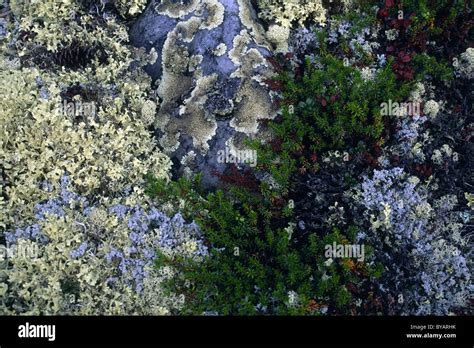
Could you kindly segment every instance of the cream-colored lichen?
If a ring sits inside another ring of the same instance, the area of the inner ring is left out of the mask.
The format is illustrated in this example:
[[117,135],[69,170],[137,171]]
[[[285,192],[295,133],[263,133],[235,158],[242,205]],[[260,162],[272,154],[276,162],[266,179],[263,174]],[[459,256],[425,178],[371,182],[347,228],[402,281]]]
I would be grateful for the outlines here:
[[472,79],[474,76],[474,48],[470,47],[466,49],[466,51],[459,56],[459,58],[455,58],[453,62],[453,65],[458,73],[463,77],[465,78]]
[[429,116],[434,117],[439,113],[440,107],[439,103],[434,100],[428,100],[425,104],[423,110],[424,114]]
[[176,30],[177,38],[178,39],[183,42],[188,43],[192,41],[196,32],[202,28],[203,24],[203,19],[199,17],[192,17],[186,21],[180,22],[177,24],[175,30]]
[[[114,204],[123,203],[123,199],[116,199],[98,207],[94,207],[88,217],[71,207],[64,207],[64,218],[51,215],[39,222],[42,234],[48,237],[48,244],[21,238],[16,245],[25,250],[34,250],[33,258],[18,253],[5,260],[0,260],[0,314],[52,315],[76,314],[85,315],[165,315],[181,308],[184,303],[184,297],[165,292],[162,286],[163,282],[177,276],[177,271],[169,266],[158,268],[148,266],[144,269],[148,274],[143,281],[143,291],[137,291],[128,273],[117,275],[117,263],[107,261],[107,254],[113,249],[121,251],[126,257],[131,257],[129,250],[131,244],[127,219],[119,219],[106,211]],[[192,236],[177,227],[173,231],[182,235],[184,241],[174,249],[163,248],[162,252],[169,257],[180,255],[191,258],[197,243]],[[154,248],[154,242],[160,238],[161,228],[156,228],[149,231],[142,240],[142,245]],[[71,257],[71,253],[85,242],[89,246],[81,257]],[[93,247],[95,237],[101,242]]]
[[288,52],[288,41],[290,33],[290,28],[277,25],[271,25],[266,33],[267,38],[275,47],[275,53],[284,53]]
[[[22,228],[35,219],[35,206],[57,194],[63,176],[67,173],[72,191],[85,197],[93,197],[96,206],[90,213],[88,220],[80,221],[78,211],[69,206],[62,217],[49,216],[40,222],[42,231],[49,239],[48,244],[22,239],[19,243],[39,246],[41,252],[36,259],[16,257],[0,262],[0,314],[168,314],[182,301],[172,294],[165,294],[159,286],[163,280],[174,275],[174,271],[151,270],[142,296],[125,283],[115,288],[108,286],[105,281],[116,272],[100,257],[106,249],[78,260],[71,258],[70,252],[82,242],[81,238],[86,236],[126,247],[129,240],[125,232],[128,227],[106,212],[112,204],[121,204],[146,206],[148,202],[143,189],[146,174],[150,172],[159,178],[166,179],[172,162],[159,149],[147,126],[153,121],[156,108],[155,96],[151,92],[151,80],[140,67],[158,58],[156,52],[147,55],[128,46],[127,26],[112,17],[98,19],[72,1],[10,1],[14,21],[20,29],[31,34],[20,38],[17,31],[11,31],[1,44],[0,67],[0,166],[0,228]],[[100,45],[107,53],[107,61],[101,62],[95,59],[82,68],[55,67],[43,70],[35,65],[33,51],[40,48],[54,53],[75,41],[86,47]],[[146,0],[116,1],[123,6],[123,15],[132,15],[144,7]],[[62,290],[62,282],[70,278],[77,286],[80,302],[76,303]],[[93,108],[69,114],[63,106],[66,101],[74,108],[85,103],[92,103]],[[75,93],[70,99],[64,100],[73,86],[88,93]],[[181,251],[191,250],[190,244],[186,244]]]
[[304,22],[310,20],[323,26],[326,24],[326,10],[323,6],[321,0],[258,0],[258,3],[260,10],[259,16],[267,21],[274,22],[281,26],[289,28],[296,24],[303,26]]
[[227,46],[223,43],[221,43],[214,49],[213,54],[217,56],[221,56],[225,54],[227,50]]
[[137,14],[143,11],[146,5],[148,0],[116,0],[115,3],[120,13],[125,17],[129,15],[132,16]]
[[[20,19],[20,26],[22,30],[28,30],[34,34],[28,37],[28,42],[44,45],[49,51],[56,51],[61,42],[72,42],[74,37],[80,35],[82,28],[75,25],[67,25],[74,21],[79,12],[79,4],[71,0],[61,1],[49,0],[37,1],[11,0],[10,7],[15,18]],[[16,48],[20,50],[19,54],[23,56],[26,52],[27,43],[16,41]],[[91,18],[84,18],[83,21],[86,22]]]
[[236,99],[238,104],[238,108],[230,124],[235,129],[238,131],[249,135],[256,134],[258,130],[258,121],[260,120],[273,118],[275,114],[274,108],[270,102],[269,97],[264,88],[255,88],[252,81],[247,80],[244,83]]
[[262,119],[269,119],[274,117],[275,111],[267,91],[260,83],[252,72],[258,67],[267,65],[266,61],[259,51],[253,48],[248,49],[247,45],[250,39],[249,34],[243,29],[240,34],[234,38],[233,49],[229,51],[229,56],[234,63],[239,68],[231,74],[231,77],[237,77],[242,79],[241,87],[235,99],[237,107],[233,118],[229,124],[238,131],[247,134],[255,134],[258,130],[258,121]]
[[411,100],[414,102],[422,102],[424,96],[426,91],[425,87],[422,82],[417,82],[414,89],[411,93]]
[[183,17],[194,11],[199,5],[201,0],[192,0],[185,2],[181,1],[169,0],[161,0],[155,7],[155,11],[160,14],[165,15],[172,18],[178,18]]
[[268,48],[268,44],[265,38],[264,29],[262,25],[255,20],[255,15],[253,7],[250,5],[249,1],[245,0],[237,0],[239,7],[239,17],[244,27],[246,28],[257,44]]
[[217,0],[203,0],[203,6],[206,10],[208,14],[207,17],[201,26],[202,29],[206,29],[211,30],[219,26],[223,23],[224,17],[224,6]]
[[[42,181],[58,182],[60,176],[66,172],[70,173],[73,182],[79,192],[90,194],[94,192],[100,196],[105,187],[108,195],[117,193],[127,185],[143,183],[143,177],[151,167],[158,174],[165,175],[170,165],[169,159],[156,150],[154,141],[147,132],[144,124],[132,113],[116,105],[110,106],[99,106],[96,117],[75,123],[60,110],[61,103],[60,90],[57,81],[62,77],[32,69],[24,69],[20,71],[0,71],[1,78],[9,84],[0,86],[0,113],[5,116],[0,119],[1,149],[0,157],[6,169],[6,174],[11,184],[5,190],[9,197],[8,206],[11,216],[29,216],[35,203],[46,196],[39,185]],[[36,82],[39,77],[47,87],[49,99],[40,98]],[[124,90],[124,96],[132,92]]]
[[148,100],[143,103],[141,111],[141,117],[145,125],[147,126],[152,125],[155,120],[157,106],[155,102],[151,100]]
[[194,55],[193,57],[192,55],[189,61],[189,69],[188,67],[189,72],[194,72],[200,69],[199,68],[199,67],[203,60],[203,56],[201,55]]
[[213,74],[208,76],[203,77],[196,82],[196,86],[192,91],[190,97],[184,101],[184,105],[180,112],[180,120],[173,119],[168,126],[168,128],[171,132],[176,131],[179,129],[182,130],[193,138],[193,144],[199,149],[204,152],[209,148],[208,142],[216,134],[217,124],[214,117],[209,117],[203,106],[207,98],[208,93],[217,80],[217,74]]

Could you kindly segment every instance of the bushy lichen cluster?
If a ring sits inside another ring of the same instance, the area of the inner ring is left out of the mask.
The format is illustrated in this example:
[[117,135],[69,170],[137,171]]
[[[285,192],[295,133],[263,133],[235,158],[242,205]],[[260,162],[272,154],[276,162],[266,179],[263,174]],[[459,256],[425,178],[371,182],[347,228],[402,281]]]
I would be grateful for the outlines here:
[[[6,84],[0,87],[2,101],[0,108],[3,116],[1,120],[2,148],[1,157],[7,181],[5,192],[8,197],[8,209],[6,213],[12,223],[16,217],[29,218],[34,203],[47,197],[47,193],[41,190],[40,183],[45,180],[57,187],[60,176],[66,171],[79,192],[86,194],[95,194],[97,198],[117,195],[126,187],[134,187],[143,182],[143,176],[150,171],[161,177],[166,176],[170,164],[168,158],[156,150],[155,143],[146,130],[137,113],[132,114],[130,109],[126,111],[119,105],[124,102],[120,97],[110,98],[110,105],[100,105],[97,115],[80,122],[70,119],[58,110],[61,103],[61,85],[68,86],[63,81],[79,81],[84,84],[95,83],[85,74],[81,76],[76,72],[63,73],[58,76],[32,68],[24,68],[16,70],[8,70],[4,68],[0,73]],[[140,91],[137,95],[130,95],[138,103],[145,101]],[[100,77],[96,74],[95,80],[100,82]],[[76,74],[77,80],[69,75]],[[124,100],[128,93],[124,91]]]
[[[30,6],[20,9],[15,4],[11,4],[19,28],[28,34],[26,39],[11,26],[9,35],[3,43],[5,52],[2,57],[1,74],[4,83],[0,90],[2,101],[0,108],[2,113],[1,126],[2,161],[8,183],[5,192],[9,199],[9,215],[28,217],[28,213],[36,202],[46,197],[39,187],[40,182],[49,180],[56,188],[60,177],[66,170],[78,192],[106,197],[115,195],[127,187],[133,188],[143,182],[143,176],[150,171],[161,177],[166,177],[170,164],[168,158],[157,150],[155,142],[146,130],[146,123],[140,121],[142,111],[149,103],[150,79],[142,72],[129,70],[136,59],[131,49],[126,46],[127,35],[126,28],[115,19],[110,18],[100,27],[92,16],[84,15],[75,2],[62,4],[56,12],[57,1],[46,2],[33,2]],[[81,70],[58,66],[44,69],[37,68],[31,59],[18,60],[15,56],[26,57],[39,47],[43,47],[52,52],[69,43],[73,36],[87,46],[99,41],[109,57],[104,63],[95,60]],[[95,114],[71,118],[61,107],[65,102],[89,102],[95,104]],[[68,17],[64,17],[64,23],[60,21],[62,13],[74,14],[78,16],[77,22]],[[91,24],[95,25],[93,30],[83,29]],[[39,20],[47,29],[37,25]],[[52,39],[56,34],[61,40]]]
[[303,26],[306,21],[311,21],[325,26],[326,20],[326,9],[324,8],[321,0],[258,0],[258,5],[261,10],[259,16],[269,21],[273,21],[285,28],[291,27],[296,24]]
[[462,76],[466,78],[472,79],[474,76],[474,48],[470,47],[471,48],[467,48],[465,52],[460,55],[459,60],[455,58],[453,65],[458,73]]
[[447,315],[454,309],[466,307],[473,289],[471,276],[472,258],[467,239],[461,235],[462,219],[458,212],[453,211],[458,202],[455,195],[445,195],[432,203],[427,189],[420,184],[420,180],[414,176],[408,177],[401,167],[388,170],[374,171],[373,178],[367,178],[362,182],[359,195],[356,200],[362,207],[361,212],[368,222],[366,231],[361,231],[359,237],[360,242],[368,243],[376,249],[374,257],[385,265],[384,275],[379,287],[395,301],[391,306],[394,313],[422,315]]
[[[170,268],[154,271],[152,254],[159,250],[157,233],[180,233],[188,228],[177,215],[173,220],[159,214],[159,224],[165,230],[147,235],[149,259],[140,258],[130,251],[130,239],[136,231],[126,224],[134,218],[119,217],[114,213],[116,204],[126,204],[123,208],[128,217],[134,208],[136,218],[155,223],[148,210],[143,188],[147,172],[167,180],[171,163],[169,158],[161,152],[147,128],[154,120],[157,101],[151,91],[151,80],[140,67],[153,58],[129,46],[127,28],[113,12],[99,6],[99,11],[92,13],[85,2],[67,1],[12,1],[7,4],[12,11],[2,41],[0,103],[1,215],[2,241],[12,248],[19,243],[28,248],[40,247],[38,257],[30,260],[19,255],[2,260],[1,277],[2,298],[0,312],[4,314],[125,314],[140,313],[159,314],[168,313],[182,302],[174,295],[165,296],[160,287],[161,279],[172,275]],[[141,1],[134,3],[117,2],[116,10],[125,16],[135,14],[146,2]],[[175,253],[188,252],[196,244],[190,239],[186,247],[162,244],[160,248]],[[123,272],[117,271],[116,258],[106,257],[111,248],[128,256],[122,260]],[[134,286],[131,273],[143,274],[145,268],[150,269],[150,276]],[[86,103],[93,106],[89,111],[67,112],[65,105],[76,107]],[[78,55],[84,52],[93,52],[89,60],[82,62]],[[67,192],[62,183],[65,174],[68,179]],[[148,232],[148,225],[144,222],[141,233]],[[143,290],[140,296],[136,294],[137,286]],[[125,274],[125,266],[136,267],[131,269]],[[117,283],[108,282],[116,277]]]
[[200,240],[199,229],[195,223],[187,224],[179,213],[171,218],[152,207],[122,204],[125,200],[117,200],[108,204],[93,204],[83,196],[71,191],[70,177],[62,176],[60,188],[53,197],[36,205],[34,218],[31,225],[17,227],[6,231],[4,235],[8,249],[19,246],[36,250],[34,259],[18,255],[3,261],[0,276],[0,287],[2,291],[1,310],[2,314],[81,314],[85,315],[122,314],[169,314],[183,306],[183,299],[178,296],[167,295],[163,292],[161,284],[177,274],[170,265],[155,269],[155,263],[163,254],[172,259],[177,256],[198,259],[207,254],[207,249]]

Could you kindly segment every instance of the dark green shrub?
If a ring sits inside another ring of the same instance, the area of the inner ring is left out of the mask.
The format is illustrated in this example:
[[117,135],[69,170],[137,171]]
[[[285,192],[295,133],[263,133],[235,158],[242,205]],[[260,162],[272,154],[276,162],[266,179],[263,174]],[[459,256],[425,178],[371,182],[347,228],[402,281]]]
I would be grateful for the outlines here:
[[259,150],[259,168],[269,171],[280,187],[280,193],[285,194],[288,190],[289,178],[299,169],[302,173],[319,170],[318,155],[326,150],[346,150],[355,152],[374,145],[378,146],[384,143],[383,132],[386,120],[381,114],[380,104],[389,100],[401,102],[407,97],[411,88],[411,84],[400,84],[391,68],[392,59],[376,74],[373,80],[364,80],[359,70],[355,67],[346,65],[343,60],[336,57],[327,52],[325,47],[322,43],[321,57],[315,62],[306,61],[303,73],[299,75],[293,71],[284,71],[276,79],[282,83],[282,115],[280,119],[270,124],[275,140],[269,144],[259,144],[254,142],[253,146]]
[[[203,231],[206,243],[210,248],[210,256],[201,263],[197,263],[191,260],[168,260],[164,257],[159,258],[160,266],[169,262],[182,271],[182,279],[175,279],[169,285],[171,291],[182,293],[187,297],[188,307],[184,310],[184,314],[201,314],[205,312],[216,312],[220,314],[319,314],[321,308],[326,308],[331,313],[347,314],[354,310],[353,293],[345,286],[349,284],[364,287],[377,272],[373,267],[346,259],[336,260],[331,264],[326,264],[327,259],[324,254],[324,246],[333,242],[348,243],[355,238],[355,230],[351,228],[344,234],[336,229],[323,238],[313,233],[304,237],[291,234],[289,219],[278,214],[284,207],[276,207],[260,196],[243,189],[233,188],[226,192],[220,190],[214,193],[209,193],[205,199],[190,196],[190,202],[196,209],[208,213],[195,216],[195,220]],[[150,178],[148,193],[157,200],[164,191],[164,186]],[[180,192],[179,186],[184,186],[182,182],[168,184],[167,192]],[[297,295],[293,304],[289,303],[292,291]],[[286,213],[291,216],[291,209]]]

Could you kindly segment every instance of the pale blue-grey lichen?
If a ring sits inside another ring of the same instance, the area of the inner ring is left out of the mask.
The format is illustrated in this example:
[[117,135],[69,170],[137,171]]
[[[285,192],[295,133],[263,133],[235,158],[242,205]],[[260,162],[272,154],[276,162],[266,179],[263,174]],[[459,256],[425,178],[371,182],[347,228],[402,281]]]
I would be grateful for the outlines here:
[[368,223],[368,229],[358,234],[359,242],[371,245],[375,250],[374,258],[383,263],[385,268],[384,274],[379,283],[380,290],[395,301],[391,306],[391,314],[416,315],[447,315],[468,303],[474,289],[472,282],[472,249],[467,238],[462,236],[462,225],[459,214],[452,210],[458,202],[455,195],[444,196],[434,201],[425,186],[421,184],[418,178],[409,176],[399,167],[386,170],[375,170],[371,178],[367,177],[363,180],[359,193],[359,203],[362,207],[363,215]]

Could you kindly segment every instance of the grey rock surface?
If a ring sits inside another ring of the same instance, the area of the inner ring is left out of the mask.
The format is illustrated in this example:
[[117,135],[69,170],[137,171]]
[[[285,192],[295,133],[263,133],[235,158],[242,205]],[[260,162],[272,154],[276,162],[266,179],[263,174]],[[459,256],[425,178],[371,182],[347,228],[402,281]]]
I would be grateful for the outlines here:
[[156,82],[160,104],[157,111],[155,125],[158,140],[164,151],[172,157],[177,174],[203,172],[205,185],[212,186],[217,182],[212,171],[222,172],[227,165],[218,160],[218,152],[227,149],[232,153],[246,148],[242,139],[263,136],[259,121],[265,119],[272,119],[277,112],[265,82],[273,73],[266,59],[270,54],[270,46],[266,41],[264,31],[249,0],[163,0],[152,2],[132,26],[129,36],[133,45],[157,52],[156,62],[144,68]]

